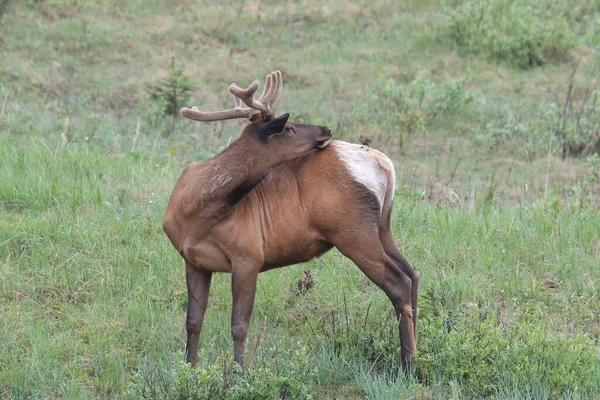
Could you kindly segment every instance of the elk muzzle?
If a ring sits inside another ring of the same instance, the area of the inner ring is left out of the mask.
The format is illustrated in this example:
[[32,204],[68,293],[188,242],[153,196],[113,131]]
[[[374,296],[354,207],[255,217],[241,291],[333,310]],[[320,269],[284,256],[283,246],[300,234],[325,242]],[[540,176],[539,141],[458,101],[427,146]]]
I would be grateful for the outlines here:
[[330,129],[326,127],[321,127],[322,136],[317,139],[315,143],[315,148],[322,149],[326,147],[328,145],[332,138],[332,133]]

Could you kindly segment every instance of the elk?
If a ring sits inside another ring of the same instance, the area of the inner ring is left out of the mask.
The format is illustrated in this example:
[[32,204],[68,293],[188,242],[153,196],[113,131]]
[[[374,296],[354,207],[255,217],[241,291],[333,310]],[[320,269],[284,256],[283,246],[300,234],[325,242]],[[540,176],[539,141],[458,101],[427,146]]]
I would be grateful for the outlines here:
[[185,261],[188,296],[186,361],[195,366],[200,333],[208,301],[212,273],[225,272],[232,274],[232,300],[231,331],[234,347],[234,359],[245,373],[244,347],[254,303],[258,273],[306,261],[323,254],[334,247],[354,262],[367,277],[386,293],[393,305],[398,322],[403,368],[411,370],[411,356],[416,352],[417,303],[419,275],[406,260],[395,245],[390,226],[395,188],[395,172],[391,160],[381,152],[341,141],[332,141],[332,132],[326,127],[288,122],[289,113],[276,117],[272,106],[282,92],[282,72],[276,71],[266,76],[266,83],[259,100],[253,97],[259,86],[258,80],[244,90],[233,83],[228,89],[234,97],[235,108],[213,112],[203,112],[194,107],[180,110],[183,117],[205,122],[241,118],[250,120],[240,137],[221,153],[210,159],[193,162],[186,167],[174,187],[168,203],[163,228],[171,242]]

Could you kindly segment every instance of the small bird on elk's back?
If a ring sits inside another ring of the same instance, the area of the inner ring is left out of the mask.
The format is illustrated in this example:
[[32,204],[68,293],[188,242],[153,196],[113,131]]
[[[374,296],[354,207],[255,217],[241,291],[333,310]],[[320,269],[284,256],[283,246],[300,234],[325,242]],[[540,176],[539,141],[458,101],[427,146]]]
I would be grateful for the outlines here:
[[360,147],[366,146],[365,145],[368,147],[367,151],[370,147],[368,146],[371,144],[372,140],[368,137],[364,135],[361,134],[359,140],[362,145],[364,145]]

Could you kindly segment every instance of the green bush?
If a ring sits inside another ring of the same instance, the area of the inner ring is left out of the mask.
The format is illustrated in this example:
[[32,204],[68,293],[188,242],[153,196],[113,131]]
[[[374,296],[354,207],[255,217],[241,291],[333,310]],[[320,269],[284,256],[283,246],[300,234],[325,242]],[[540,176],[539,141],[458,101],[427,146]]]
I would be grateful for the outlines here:
[[453,117],[469,117],[472,113],[471,103],[475,96],[466,89],[466,79],[460,79],[444,84],[438,84],[425,77],[418,77],[410,83],[404,84],[395,79],[380,79],[374,82],[372,89],[366,95],[366,101],[355,106],[349,111],[350,115],[342,115],[336,129],[339,135],[340,130],[353,132],[372,129],[393,140],[397,140],[402,148],[404,136],[423,133],[427,124],[446,121]]
[[153,110],[155,115],[166,115],[175,116],[179,115],[179,111],[182,106],[189,102],[190,93],[193,89],[193,85],[191,79],[186,75],[182,69],[176,67],[174,56],[169,60],[168,70],[168,74],[167,78],[159,81],[155,84],[148,87],[148,92],[153,103]]
[[[498,397],[510,389],[521,395],[528,393],[547,393],[546,397],[583,396],[600,391],[600,354],[593,340],[587,336],[579,334],[566,335],[553,330],[524,311],[516,311],[509,319],[501,318],[499,310],[473,304],[466,308],[457,297],[444,297],[444,290],[452,291],[442,285],[438,294],[431,290],[422,293],[420,309],[418,351],[415,357],[416,379],[427,385],[442,382],[459,387],[468,398]],[[348,329],[327,329],[326,340],[321,350],[328,358],[327,365],[335,364],[339,358],[350,365],[365,365],[370,374],[390,375],[393,381],[396,373],[401,370],[401,350],[396,321],[390,310],[383,323],[365,325],[362,321],[350,319]],[[390,381],[386,390],[393,390],[397,386]],[[336,320],[343,321],[345,315],[336,315]],[[346,373],[348,369],[336,367]],[[381,389],[384,385],[374,385]]]
[[591,84],[589,88],[574,87],[573,92],[578,96],[566,95],[567,99],[559,98],[551,102],[543,102],[531,108],[501,108],[489,114],[484,120],[489,121],[477,139],[481,144],[485,144],[492,150],[499,148],[521,153],[525,150],[528,157],[543,154],[548,154],[548,150],[556,155],[571,156],[587,156],[593,154],[600,153],[600,145],[598,141],[600,129],[600,91]]
[[482,0],[472,1],[458,0],[444,5],[443,9],[449,19],[443,30],[444,36],[448,36],[462,49],[469,53],[485,55],[491,59],[505,61],[509,64],[521,68],[527,68],[539,66],[549,61],[564,61],[569,59],[569,52],[582,41],[581,37],[588,33],[595,35],[593,25],[597,17],[598,7],[592,0],[584,0],[575,5],[565,2],[558,2],[550,0],[537,1],[527,0]]
[[463,112],[469,112],[468,104],[474,99],[474,95],[465,89],[465,79],[460,79],[440,85],[424,77],[419,77],[407,85],[401,85],[398,81],[391,79],[375,81],[374,89],[369,96],[367,105],[370,110],[377,110],[382,114],[394,119],[391,123],[409,124],[411,116],[419,116],[420,122],[415,125],[421,127],[422,122],[429,122],[438,118],[445,117]]
[[422,376],[459,382],[471,391],[473,396],[480,397],[498,395],[500,388],[514,387],[524,394],[530,387],[541,387],[553,396],[563,396],[572,393],[590,393],[600,391],[600,361],[596,347],[590,339],[579,335],[568,337],[558,334],[552,334],[546,329],[519,321],[513,326],[506,326],[493,316],[489,316],[481,322],[474,321],[458,324],[446,333],[443,317],[424,320],[420,327],[421,349],[417,360]]
[[136,373],[133,383],[128,390],[129,397],[143,399],[157,399],[180,400],[188,399],[205,400],[251,400],[274,399],[311,399],[312,385],[313,380],[310,371],[307,376],[305,363],[306,357],[299,353],[287,356],[288,362],[275,372],[270,369],[262,367],[250,367],[247,376],[242,376],[238,365],[230,359],[222,359],[209,366],[192,368],[190,364],[180,362],[173,366],[147,368]]
[[580,100],[569,100],[569,112],[562,112],[559,116],[557,135],[562,145],[563,155],[583,155],[596,154],[600,153],[600,90],[587,88]]
[[527,156],[535,156],[541,154],[547,154],[550,148],[558,152],[558,146],[555,135],[558,121],[555,107],[545,105],[534,112],[519,110],[501,109],[491,118],[477,139],[480,143],[488,146],[490,150],[502,149],[522,154],[524,149]]

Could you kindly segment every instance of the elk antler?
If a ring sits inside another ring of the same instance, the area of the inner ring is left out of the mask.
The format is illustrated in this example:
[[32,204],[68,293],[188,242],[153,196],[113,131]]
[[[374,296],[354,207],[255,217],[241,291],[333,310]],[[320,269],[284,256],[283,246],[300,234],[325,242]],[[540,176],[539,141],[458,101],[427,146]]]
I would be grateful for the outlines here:
[[[282,73],[278,70],[266,75],[266,80],[265,87],[261,96],[258,100],[254,99],[254,95],[260,86],[258,81],[253,82],[245,89],[240,88],[234,82],[229,86],[229,90],[234,96],[235,107],[231,109],[213,112],[202,112],[197,107],[187,108],[182,108],[180,112],[183,117],[189,118],[195,120],[208,122],[239,118],[244,118],[251,119],[259,113],[266,115],[274,115],[272,106],[278,98],[282,90]],[[242,107],[242,100],[249,108]]]
[[265,87],[261,96],[258,100],[254,100],[254,95],[259,86],[258,81],[254,81],[247,89],[241,89],[234,83],[229,87],[229,91],[235,96],[241,99],[249,107],[260,111],[264,114],[273,114],[272,106],[279,96],[282,90],[282,85],[283,85],[281,72],[277,70],[266,76],[266,80]]

